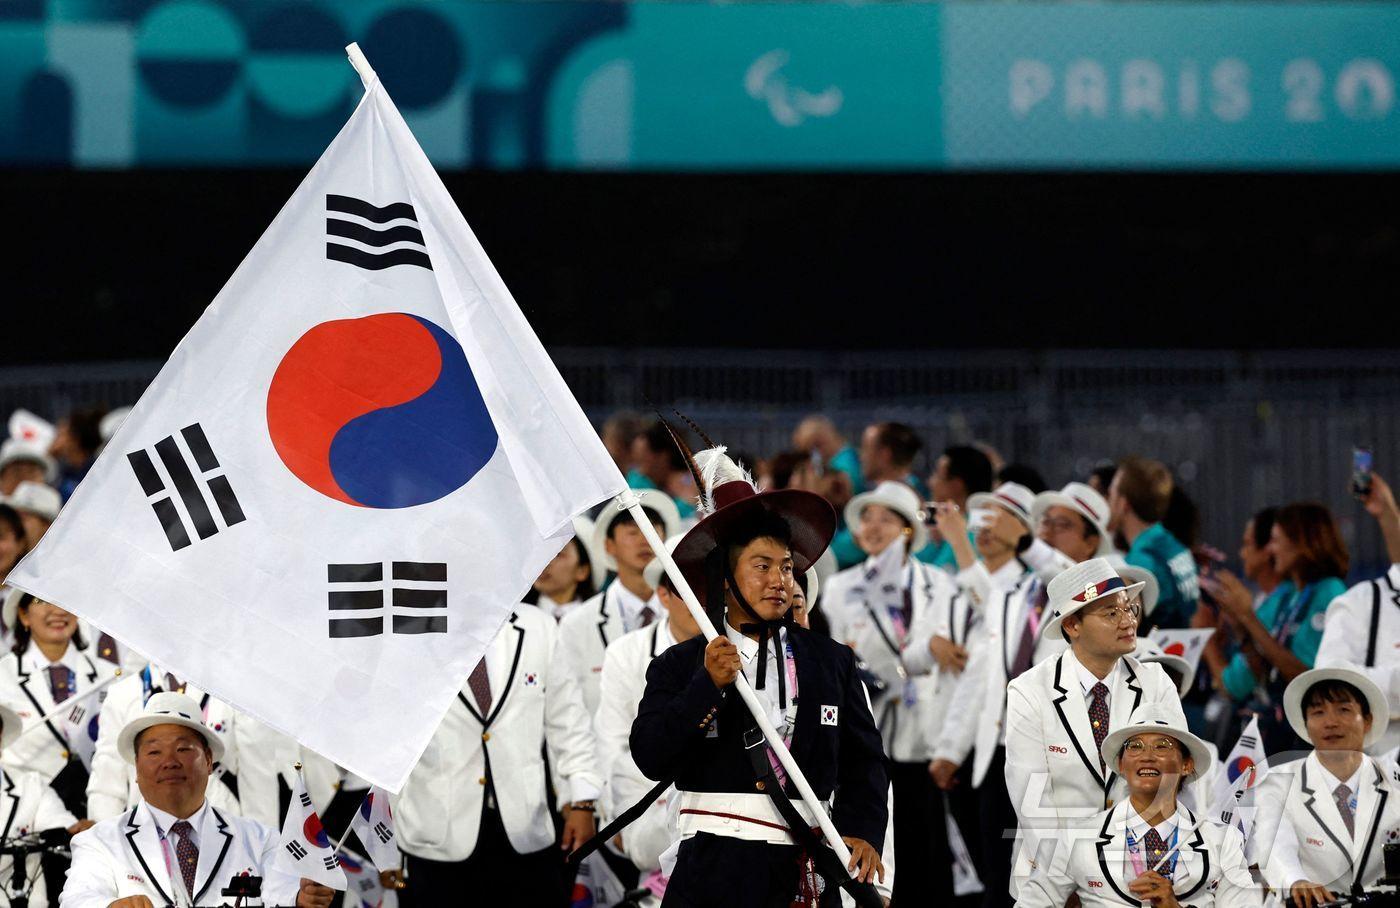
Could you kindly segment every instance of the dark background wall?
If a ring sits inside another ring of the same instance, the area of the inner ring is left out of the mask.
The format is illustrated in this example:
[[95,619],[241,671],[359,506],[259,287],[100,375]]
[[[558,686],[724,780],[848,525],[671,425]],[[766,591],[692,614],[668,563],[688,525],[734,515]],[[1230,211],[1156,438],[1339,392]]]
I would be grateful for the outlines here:
[[[1395,299],[1400,270],[1400,174],[923,174],[641,175],[472,172],[446,175],[448,186],[541,337],[549,345],[691,345],[836,349],[986,347],[1400,347]],[[89,172],[9,170],[0,172],[7,234],[3,291],[10,362],[164,357],[208,303],[298,184],[301,170]]]

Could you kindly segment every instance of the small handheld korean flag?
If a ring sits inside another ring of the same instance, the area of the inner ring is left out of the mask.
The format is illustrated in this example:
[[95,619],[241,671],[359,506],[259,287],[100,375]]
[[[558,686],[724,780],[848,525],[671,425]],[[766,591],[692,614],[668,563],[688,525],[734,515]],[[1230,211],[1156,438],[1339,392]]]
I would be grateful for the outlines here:
[[534,580],[574,533],[572,517],[626,489],[624,480],[380,82],[352,45],[366,91],[353,115],[118,429],[44,539],[8,577],[8,583],[79,614],[169,670],[384,789],[397,793],[471,670]]
[[1218,778],[1211,812],[1223,825],[1234,825],[1248,838],[1252,828],[1254,810],[1248,793],[1257,786],[1268,770],[1267,759],[1260,735],[1257,715],[1251,719],[1225,761],[1224,771]]
[[1194,679],[1206,644],[1215,631],[1214,627],[1204,629],[1156,629],[1147,636],[1160,646],[1164,654],[1176,656],[1185,660],[1189,666],[1187,677]]
[[357,836],[377,869],[381,872],[399,868],[400,860],[391,808],[388,793],[377,787],[371,787],[353,818],[350,828]]
[[385,891],[380,881],[379,873],[370,861],[357,854],[350,853],[348,849],[343,849],[340,855],[341,868],[344,872],[347,880],[347,887],[344,902],[345,908],[383,908],[385,897]]
[[298,769],[290,804],[284,819],[276,860],[279,867],[287,872],[338,890],[347,890],[347,880],[338,858],[309,795],[302,774]]

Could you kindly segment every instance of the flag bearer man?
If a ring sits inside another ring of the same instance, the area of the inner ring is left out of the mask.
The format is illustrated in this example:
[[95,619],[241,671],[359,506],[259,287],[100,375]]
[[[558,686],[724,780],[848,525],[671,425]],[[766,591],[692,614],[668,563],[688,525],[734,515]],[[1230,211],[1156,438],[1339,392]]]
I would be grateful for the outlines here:
[[[878,879],[883,870],[879,857],[887,823],[887,778],[880,738],[850,648],[796,626],[789,612],[794,570],[806,570],[829,544],[835,528],[835,515],[823,498],[797,489],[759,493],[751,478],[718,447],[688,459],[702,491],[702,519],[677,546],[674,557],[721,632],[712,642],[698,636],[670,648],[651,661],[646,687],[629,740],[636,766],[650,779],[676,781],[680,842],[663,905],[740,907],[830,903],[852,869],[863,884]],[[742,670],[818,799],[835,797],[832,821],[852,851],[849,868],[831,867],[832,857],[810,832],[817,822],[809,806],[799,800],[744,703],[730,687]],[[863,900],[875,897],[868,887],[857,887]]]

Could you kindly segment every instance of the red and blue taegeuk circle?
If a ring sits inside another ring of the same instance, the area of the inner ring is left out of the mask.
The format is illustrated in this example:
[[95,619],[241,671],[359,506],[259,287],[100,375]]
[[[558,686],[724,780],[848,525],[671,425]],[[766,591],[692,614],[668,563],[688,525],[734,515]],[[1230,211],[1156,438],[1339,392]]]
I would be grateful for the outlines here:
[[465,485],[491,459],[499,439],[460,343],[442,327],[422,317],[401,313],[383,313],[363,317],[322,322],[305,332],[284,355],[270,382],[267,397],[268,434],[280,459],[302,482],[328,497],[355,506],[380,509],[405,508],[437,501]]
[[321,848],[330,846],[329,839],[318,816],[314,812],[305,819],[303,826],[303,833],[307,841]]
[[1233,782],[1246,772],[1250,773],[1251,777],[1246,787],[1253,785],[1253,776],[1255,764],[1253,760],[1247,756],[1241,756],[1230,762],[1227,766],[1227,777],[1230,782]]

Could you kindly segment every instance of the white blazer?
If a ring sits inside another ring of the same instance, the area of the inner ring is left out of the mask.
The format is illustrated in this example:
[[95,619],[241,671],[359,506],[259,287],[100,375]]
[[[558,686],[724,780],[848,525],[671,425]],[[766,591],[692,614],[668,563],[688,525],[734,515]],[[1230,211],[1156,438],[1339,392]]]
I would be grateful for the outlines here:
[[[649,626],[627,633],[607,648],[601,679],[599,705],[594,721],[597,738],[598,761],[604,779],[603,814],[613,818],[642,799],[656,784],[637,768],[630,751],[630,733],[646,683],[646,672],[653,659],[674,643],[663,619]],[[623,853],[642,871],[660,868],[660,857],[677,837],[669,813],[670,803],[675,795],[675,786],[669,786],[651,807],[622,832]]]
[[599,698],[599,685],[606,647],[628,632],[619,598],[619,584],[615,581],[608,588],[569,610],[558,622],[558,643],[563,663],[579,685],[585,707],[590,717],[596,712]]
[[308,792],[318,813],[322,815],[340,786],[341,770],[336,764],[245,713],[236,714],[233,732],[237,761],[238,812],[247,817],[279,830],[283,821],[279,778],[291,791],[296,781],[295,763],[302,762],[302,773]]
[[[68,811],[57,794],[40,775],[32,772],[6,772],[0,782],[0,841],[50,829],[67,829],[77,822],[77,818]],[[30,908],[45,908],[49,902],[45,880],[41,871],[41,857],[35,853],[26,860],[26,877],[32,884],[29,901]],[[0,858],[0,890],[9,895],[13,872],[13,856],[6,855]]]
[[[1030,595],[1042,581],[1030,570],[1022,570],[1010,588],[993,590],[987,597],[984,620],[977,622],[968,645],[969,659],[952,698],[958,707],[951,710],[935,748],[935,758],[948,760],[961,766],[970,754],[974,755],[972,782],[974,787],[982,786],[998,746],[1003,742],[1005,724],[1008,680],[1027,621]],[[1062,639],[1049,639],[1038,635],[1032,653],[1032,666],[1063,652],[1068,646]]]
[[[902,646],[887,610],[867,599],[864,579],[871,560],[835,574],[822,592],[821,605],[828,618],[831,638],[852,646],[861,661],[887,684],[883,693],[870,692],[874,714],[889,758],[898,762],[927,762],[933,756],[933,745],[955,681],[942,678],[928,648],[930,637],[939,632],[958,642],[965,640],[975,612],[969,600],[959,598],[959,589],[947,573],[911,558],[904,568],[910,575],[912,618]],[[911,706],[905,695],[906,677],[913,687],[914,701]]]
[[[141,801],[134,767],[117,752],[117,740],[122,728],[144,709],[148,689],[152,693],[164,690],[164,672],[152,662],[148,667],[113,684],[107,691],[99,716],[99,730],[87,787],[89,819],[100,821],[116,817]],[[218,735],[225,745],[225,753],[209,783],[206,795],[211,804],[227,814],[241,814],[237,799],[219,777],[226,771],[237,773],[239,756],[235,728],[238,715],[233,708],[201,691],[192,684],[184,691],[202,706],[206,725]]]
[[[1016,908],[1061,908],[1070,895],[1077,895],[1083,908],[1139,908],[1143,903],[1127,889],[1135,877],[1127,860],[1126,833],[1132,812],[1131,804],[1125,800],[1071,830],[1069,846],[1058,848],[1051,865],[1037,869],[1021,888]],[[1243,843],[1237,830],[1208,821],[1186,839],[1178,854],[1172,885],[1179,904],[1196,908],[1249,908],[1263,904],[1261,888],[1253,882],[1243,851]],[[1186,836],[1198,817],[1178,802],[1177,818],[1179,835]]]
[[[114,900],[145,895],[156,906],[172,904],[174,893],[156,822],[144,802],[118,816],[104,821],[72,838],[73,861],[60,900],[60,908],[107,908]],[[234,875],[245,873],[263,877],[262,900],[265,905],[294,905],[301,880],[275,867],[274,857],[280,846],[277,834],[261,824],[208,806],[199,830],[199,853],[193,897],[196,905],[222,905],[228,900],[219,894]]]
[[556,621],[535,606],[520,604],[486,652],[486,661],[492,696],[489,715],[482,715],[468,685],[458,694],[401,791],[392,801],[401,850],[434,861],[464,861],[476,848],[489,771],[505,832],[514,850],[522,855],[551,846],[555,839],[545,779],[544,748],[548,749],[555,780],[572,792],[574,801],[600,797],[601,783],[590,724],[575,680],[556,657]]
[[[1111,769],[1101,770],[1074,651],[1070,649],[1039,664],[1010,683],[1007,695],[1006,758],[1005,772],[1008,795],[1017,814],[1021,836],[1018,852],[1012,868],[1010,892],[1015,898],[1021,884],[1036,866],[1048,862],[1054,841],[1072,820],[1097,814],[1123,795],[1126,786]],[[1126,655],[1117,664],[1109,694],[1110,730],[1130,724],[1140,708],[1154,703],[1173,712],[1185,728],[1186,723],[1176,685],[1158,664],[1142,664]]]
[[[0,762],[7,770],[36,772],[47,781],[52,781],[68,764],[71,751],[69,725],[59,718],[40,724],[40,718],[56,709],[47,672],[34,672],[34,666],[48,662],[32,643],[23,657],[10,652],[0,659],[0,696],[14,705],[24,722],[26,733],[0,754]],[[74,673],[75,695],[80,695],[89,688],[104,681],[115,673],[115,666],[104,660],[96,658],[70,645],[62,660]],[[100,709],[100,701],[106,692],[99,693],[74,704],[74,710],[82,711],[74,725],[89,725]]]
[[1367,750],[1374,755],[1388,753],[1400,745],[1400,564],[1395,564],[1381,577],[1355,585],[1331,602],[1325,614],[1325,623],[1314,664],[1315,668],[1347,668],[1361,672],[1377,684],[1386,694],[1391,707],[1391,721],[1384,735]]
[[1348,835],[1332,793],[1322,779],[1322,768],[1314,751],[1303,759],[1271,768],[1255,792],[1255,826],[1249,847],[1270,886],[1285,893],[1297,881],[1305,879],[1322,884],[1335,892],[1349,892],[1354,883],[1369,886],[1384,875],[1383,845],[1400,839],[1400,782],[1395,765],[1364,756],[1354,821],[1355,837]]

